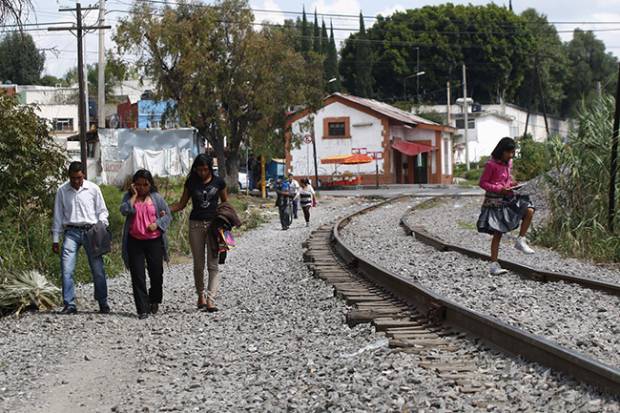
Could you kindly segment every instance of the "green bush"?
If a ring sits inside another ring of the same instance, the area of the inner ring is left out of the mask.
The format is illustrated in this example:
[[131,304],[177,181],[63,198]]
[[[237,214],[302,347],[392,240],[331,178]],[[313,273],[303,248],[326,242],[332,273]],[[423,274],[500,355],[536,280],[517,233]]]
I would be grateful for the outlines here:
[[464,178],[470,181],[479,181],[480,178],[484,170],[483,168],[478,168],[476,169],[470,169],[470,171],[466,171],[464,174]]
[[550,167],[550,160],[549,143],[537,142],[533,140],[532,136],[529,134],[517,141],[518,147],[518,154],[514,162],[514,171],[515,179],[520,182],[524,181],[528,181],[548,171]]
[[[620,261],[620,237],[608,231],[607,223],[610,153],[614,107],[614,99],[604,96],[586,107],[582,105],[577,121],[579,127],[570,132],[568,145],[554,137],[549,145],[549,157],[551,169],[546,178],[549,188],[550,218],[546,224],[533,233],[535,241],[570,255],[602,261]],[[615,228],[620,227],[620,220],[616,214]],[[620,194],[620,183],[616,189]]]

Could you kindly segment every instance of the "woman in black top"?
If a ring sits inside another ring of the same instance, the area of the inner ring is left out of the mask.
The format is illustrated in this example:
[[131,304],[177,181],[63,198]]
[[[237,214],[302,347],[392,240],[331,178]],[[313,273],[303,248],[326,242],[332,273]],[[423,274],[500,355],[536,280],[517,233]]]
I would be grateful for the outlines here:
[[193,259],[195,285],[198,296],[198,308],[205,308],[209,311],[216,311],[215,298],[220,282],[220,277],[218,271],[218,258],[212,258],[212,254],[206,254],[206,260],[209,277],[206,297],[204,285],[205,250],[208,246],[207,228],[210,222],[216,215],[218,203],[228,201],[225,181],[214,174],[212,157],[205,154],[199,154],[194,161],[189,175],[185,183],[183,193],[179,202],[171,207],[171,212],[177,212],[183,210],[191,198],[192,204],[192,210],[190,214],[189,229],[189,238]]

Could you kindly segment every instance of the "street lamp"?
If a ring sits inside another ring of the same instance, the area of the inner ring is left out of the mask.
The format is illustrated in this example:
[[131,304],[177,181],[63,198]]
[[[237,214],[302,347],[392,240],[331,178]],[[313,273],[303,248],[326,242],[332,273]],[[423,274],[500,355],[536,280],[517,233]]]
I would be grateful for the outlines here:
[[404,99],[406,100],[407,99],[406,88],[407,80],[411,78],[416,77],[417,85],[417,102],[419,105],[419,80],[418,80],[420,76],[425,75],[425,71],[420,71],[416,73],[408,76],[404,78],[403,91]]

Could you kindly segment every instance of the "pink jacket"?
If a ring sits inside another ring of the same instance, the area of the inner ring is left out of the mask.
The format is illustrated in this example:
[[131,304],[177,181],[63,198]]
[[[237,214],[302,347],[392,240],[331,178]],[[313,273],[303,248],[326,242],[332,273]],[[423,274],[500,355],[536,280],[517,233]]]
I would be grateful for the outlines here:
[[514,186],[515,182],[513,181],[511,173],[512,169],[512,159],[507,164],[491,158],[486,164],[482,175],[479,182],[479,186],[487,192],[500,193],[502,189]]

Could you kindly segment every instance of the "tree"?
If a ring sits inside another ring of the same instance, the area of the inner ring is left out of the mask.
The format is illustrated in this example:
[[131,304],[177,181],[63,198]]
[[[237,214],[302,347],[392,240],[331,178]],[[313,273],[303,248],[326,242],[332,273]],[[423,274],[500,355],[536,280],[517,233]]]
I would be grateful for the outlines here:
[[[121,59],[113,54],[112,52],[108,52],[106,58],[106,63],[104,76],[105,80],[105,91],[106,99],[113,98],[113,91],[114,87],[131,77],[135,77],[136,73]],[[86,80],[88,87],[89,96],[96,97],[98,90],[98,64],[94,63],[86,65]],[[66,86],[75,85],[78,81],[77,66],[68,71],[59,82]]]
[[308,23],[306,14],[304,5],[303,10],[301,25],[301,52],[306,56],[307,56],[312,47],[311,36],[311,31]]
[[517,93],[517,103],[533,111],[552,113],[559,115],[561,111],[561,106],[564,99],[564,80],[568,74],[568,62],[565,48],[554,26],[549,23],[546,16],[539,14],[535,9],[527,9],[521,15],[531,37],[526,58],[522,63],[524,67],[524,80]]
[[32,4],[30,0],[0,0],[0,23],[13,20],[19,23],[21,22],[22,15],[28,10],[32,8]]
[[355,84],[354,94],[361,97],[372,97],[372,85],[373,81],[372,76],[372,61],[370,45],[367,38],[365,28],[363,16],[360,11],[360,27],[358,37],[358,44],[356,45],[355,66],[354,82]]
[[[420,80],[422,100],[445,103],[445,88],[446,80],[460,80],[461,66],[465,62],[469,71],[468,83],[470,96],[481,102],[496,102],[499,95],[512,100],[523,80],[524,72],[521,62],[525,60],[530,39],[522,20],[508,9],[492,4],[481,6],[465,6],[446,4],[398,12],[388,17],[378,16],[376,23],[365,32],[370,41],[373,60],[372,77],[374,81],[374,94],[382,99],[394,99],[403,95],[404,79],[416,72],[416,48],[419,47],[421,65],[426,73]],[[360,43],[360,33],[355,33],[346,41],[341,53],[340,73],[347,88],[355,88],[356,50]]]
[[611,94],[615,93],[615,84],[617,76],[617,59],[610,53],[606,51],[604,43],[600,40],[590,31],[584,31],[580,29],[575,29],[572,40],[566,44],[566,48],[570,69],[564,85],[566,97],[563,103],[563,114],[574,114],[581,100],[591,101],[597,93],[597,82],[601,82],[602,90]]
[[55,76],[51,75],[45,75],[39,80],[39,84],[45,86],[55,86],[64,84],[64,80]]
[[313,33],[313,51],[318,54],[321,54],[321,44],[320,31],[320,27],[318,23],[318,18],[316,8],[315,10],[314,16]]
[[222,0],[213,5],[179,3],[176,7],[166,6],[158,10],[148,3],[135,4],[130,17],[121,22],[115,38],[120,50],[136,56],[136,63],[142,73],[151,76],[157,83],[159,96],[176,100],[181,120],[197,129],[213,148],[217,157],[220,175],[233,187],[238,182],[239,152],[241,144],[251,142],[255,148],[260,148],[262,136],[252,132],[269,130],[282,118],[285,108],[306,104],[320,94],[322,87],[320,65],[309,55],[307,64],[302,55],[294,50],[283,30],[269,30],[255,31],[253,27],[254,18],[246,0]]
[[326,55],[329,49],[329,39],[326,26],[324,19],[322,20],[321,37],[321,54]]
[[[327,91],[330,93],[340,91],[341,86],[340,83],[340,77],[338,71],[338,53],[336,47],[333,29],[333,23],[330,22],[330,32],[329,45],[326,58],[324,62],[324,67],[325,77],[327,80]],[[334,82],[330,80],[335,79]]]
[[5,36],[0,42],[0,81],[5,81],[9,80],[14,83],[23,85],[34,84],[38,83],[44,67],[45,59],[44,53],[38,50],[31,36],[25,33],[14,32]]
[[3,201],[0,205],[0,223],[12,222],[13,229],[17,225],[17,238],[25,241],[28,254],[32,252],[28,243],[29,225],[37,217],[50,211],[53,202],[55,190],[63,178],[66,155],[49,134],[49,124],[37,115],[35,106],[20,105],[15,97],[0,96],[0,166],[0,190],[3,195]]

